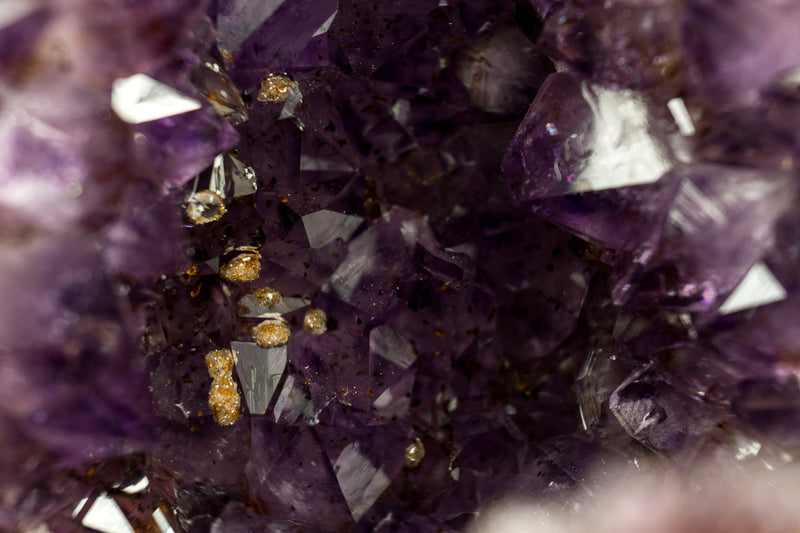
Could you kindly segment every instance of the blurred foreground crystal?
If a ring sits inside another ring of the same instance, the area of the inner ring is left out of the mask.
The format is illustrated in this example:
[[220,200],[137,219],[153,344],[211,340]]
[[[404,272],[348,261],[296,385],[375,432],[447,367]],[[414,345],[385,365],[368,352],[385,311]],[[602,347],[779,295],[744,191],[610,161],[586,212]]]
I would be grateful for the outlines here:
[[112,109],[124,121],[133,124],[138,124],[152,121],[197,110],[202,107],[199,101],[183,94],[165,84],[143,74],[136,74],[130,77],[115,80],[112,91],[111,102]]

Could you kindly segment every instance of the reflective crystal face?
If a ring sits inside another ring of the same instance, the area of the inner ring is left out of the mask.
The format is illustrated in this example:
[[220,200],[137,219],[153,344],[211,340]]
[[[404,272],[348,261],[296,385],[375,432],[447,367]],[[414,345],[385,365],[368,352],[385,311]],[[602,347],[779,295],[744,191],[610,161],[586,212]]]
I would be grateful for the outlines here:
[[143,74],[137,74],[127,78],[115,80],[112,91],[111,106],[115,113],[124,121],[133,124],[148,122],[193,111],[201,108],[200,102],[173,89]]

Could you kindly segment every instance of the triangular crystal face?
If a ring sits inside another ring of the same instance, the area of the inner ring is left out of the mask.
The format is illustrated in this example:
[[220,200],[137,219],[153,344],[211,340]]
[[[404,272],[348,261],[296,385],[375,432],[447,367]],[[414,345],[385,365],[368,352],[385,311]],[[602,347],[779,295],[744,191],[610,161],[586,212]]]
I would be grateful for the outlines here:
[[358,521],[389,485],[391,480],[381,468],[377,468],[361,451],[358,443],[354,442],[345,447],[334,464],[333,468],[341,489],[354,520]]
[[259,506],[278,516],[290,516],[296,531],[353,531],[354,523],[325,450],[314,431],[307,427],[301,427],[295,430],[287,427],[270,425],[269,429],[256,428],[259,442],[255,441],[250,461],[246,470],[249,497]]
[[226,178],[231,182],[233,190],[233,197],[238,197],[250,195],[255,193],[257,189],[257,185],[255,173],[253,169],[235,156],[231,154],[225,154],[224,163],[224,170]]
[[280,422],[288,424],[294,424],[302,417],[307,420],[313,419],[314,413],[314,407],[311,400],[302,389],[301,383],[294,375],[288,375],[275,404],[274,411],[275,422]]
[[788,293],[764,263],[760,262],[753,265],[719,310],[720,314],[725,315],[777,302],[786,299]]
[[236,367],[248,409],[251,414],[258,415],[265,414],[271,400],[276,391],[278,384],[286,369],[287,359],[287,345],[265,348],[261,348],[254,342],[231,342],[231,346],[236,358]]
[[131,124],[138,124],[152,121],[197,110],[202,107],[199,101],[183,94],[165,84],[143,74],[136,74],[127,78],[120,78],[114,81],[112,88],[111,105],[113,110],[122,120]]
[[[93,502],[88,510],[83,516],[81,523],[85,526],[91,529],[107,533],[134,533],[134,531],[125,515],[116,501],[105,493],[103,493]],[[80,513],[82,509],[76,508],[76,515]],[[82,507],[85,502],[82,502],[78,507]]]
[[315,32],[311,37],[316,37],[323,34],[327,33],[327,32],[331,25],[335,17],[338,12],[337,8],[326,20]]
[[345,241],[353,234],[364,221],[362,217],[353,216],[328,210],[322,210],[303,216],[302,218],[310,246],[313,248],[320,248],[338,239]]
[[218,33],[218,44],[221,49],[230,52],[235,50],[266,20],[283,4],[285,0],[236,0],[224,14],[220,14],[217,19]]
[[391,420],[395,417],[402,417],[407,413],[415,379],[416,368],[412,366],[416,359],[416,355],[410,341],[400,335],[388,325],[383,325],[375,328],[370,332],[369,345],[369,374],[371,378],[370,387],[375,396],[372,406],[378,414],[378,418],[382,423]]

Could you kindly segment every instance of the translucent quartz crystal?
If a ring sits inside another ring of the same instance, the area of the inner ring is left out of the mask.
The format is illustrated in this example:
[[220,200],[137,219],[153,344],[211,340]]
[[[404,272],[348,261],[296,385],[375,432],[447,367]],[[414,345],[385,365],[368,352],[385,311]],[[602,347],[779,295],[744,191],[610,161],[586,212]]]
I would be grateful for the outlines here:
[[539,45],[551,55],[600,84],[640,89],[644,88],[658,94],[660,98],[675,96],[684,70],[680,21],[682,3],[674,0],[616,0],[585,5],[577,1],[556,2],[546,13],[542,32],[538,39]]
[[115,113],[123,120],[132,124],[138,124],[152,121],[201,109],[201,103],[195,99],[183,94],[160,82],[143,74],[137,74],[131,77],[115,80],[112,87],[111,106]]
[[256,177],[252,168],[246,165],[232,153],[224,153],[216,156],[211,166],[196,176],[192,185],[191,191],[186,200],[186,212],[192,222],[200,224],[216,221],[224,215],[226,210],[225,203],[233,198],[255,194],[257,187]]
[[787,71],[799,65],[800,42],[794,28],[800,13],[800,6],[793,2],[779,0],[753,3],[746,0],[736,0],[722,5],[710,0],[692,0],[686,3],[684,15],[681,19],[691,90],[708,105],[720,110],[757,104],[761,92]]
[[247,111],[241,97],[239,90],[225,70],[214,60],[209,57],[204,57],[192,72],[191,81],[209,100],[216,110],[225,117],[234,126],[241,124],[248,119]]
[[672,167],[674,158],[670,148],[658,134],[660,120],[642,95],[628,90],[612,90],[591,84],[572,73],[560,72],[548,78],[532,104],[513,139],[503,162],[503,172],[516,199],[549,220],[601,244],[630,250],[640,244],[663,215],[676,188],[676,180],[666,174]]
[[653,183],[672,167],[669,149],[652,136],[653,119],[644,98],[631,91],[611,90],[589,84],[571,73],[556,73],[549,77],[528,112],[512,143],[503,165],[504,172],[520,202],[546,197]]
[[311,248],[320,248],[333,241],[337,238],[347,240],[364,222],[364,218],[344,214],[326,210],[320,210],[303,216],[303,223]]
[[778,172],[719,165],[697,165],[683,170],[678,191],[671,203],[655,250],[641,253],[639,261],[631,268],[632,277],[620,279],[615,296],[621,300],[630,296],[632,306],[650,306],[654,298],[662,305],[698,310],[718,308],[741,281],[769,246],[774,224],[793,205],[794,185],[788,175]]

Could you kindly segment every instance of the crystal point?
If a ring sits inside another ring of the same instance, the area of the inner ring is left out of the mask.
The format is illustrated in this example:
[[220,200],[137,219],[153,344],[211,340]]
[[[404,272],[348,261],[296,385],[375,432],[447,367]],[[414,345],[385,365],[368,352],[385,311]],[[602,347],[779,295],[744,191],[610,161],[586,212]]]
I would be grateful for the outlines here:
[[137,124],[156,120],[193,111],[201,108],[200,102],[175,90],[168,86],[143,74],[137,74],[127,78],[116,80],[113,85],[111,101],[112,108],[118,116],[128,123]]

